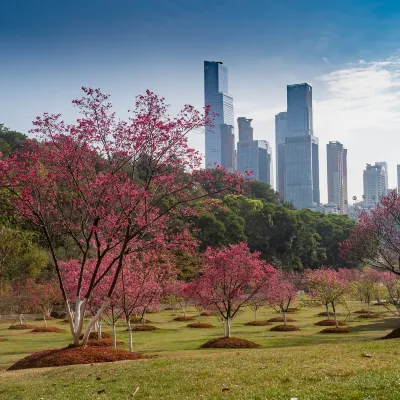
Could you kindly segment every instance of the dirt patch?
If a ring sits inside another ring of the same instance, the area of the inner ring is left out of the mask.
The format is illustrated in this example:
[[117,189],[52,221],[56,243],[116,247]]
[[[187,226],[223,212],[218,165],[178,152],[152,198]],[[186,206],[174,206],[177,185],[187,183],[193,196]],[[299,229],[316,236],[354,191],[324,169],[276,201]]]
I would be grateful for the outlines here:
[[37,327],[36,325],[23,324],[21,325],[13,325],[8,328],[8,329],[13,330],[29,330],[33,329]]
[[271,328],[270,331],[279,331],[283,332],[292,331],[297,331],[301,329],[296,326],[292,325],[278,325]]
[[272,323],[268,321],[250,321],[252,322],[245,323],[245,325],[250,326],[265,326],[272,325]]
[[158,330],[160,329],[156,327],[151,325],[138,325],[134,327],[133,326],[132,331],[151,331]]
[[[101,340],[95,339],[97,340],[93,339],[92,340],[88,340],[87,345],[87,346],[100,347],[112,347],[113,345],[112,339],[99,339]],[[124,344],[123,343],[122,341],[116,341],[117,346],[120,345]]]
[[214,315],[215,314],[211,311],[205,311],[200,314],[201,316],[210,317]]
[[[96,332],[91,332],[89,335],[88,341],[89,340],[98,340],[98,333]],[[101,335],[102,339],[108,339],[112,338],[112,335],[106,332],[102,332]],[[81,341],[83,338],[83,334],[81,334],[79,338],[80,338]]]
[[212,328],[216,327],[209,323],[195,322],[197,323],[192,323],[187,325],[187,327],[192,328]]
[[223,338],[219,338],[211,340],[205,343],[200,347],[205,348],[255,348],[260,347],[260,345],[251,341],[243,339],[232,337],[228,338],[222,337]]
[[60,349],[55,349],[34,353],[20,360],[9,368],[9,370],[14,370],[32,368],[53,367],[60,366],[97,363],[112,362],[124,360],[133,360],[145,358],[141,354],[128,352],[128,351],[106,347],[89,347],[71,347]]
[[63,333],[67,332],[66,330],[55,327],[54,327],[48,326],[50,327],[38,327],[34,328],[31,332],[28,333]]
[[[315,325],[320,326],[336,326],[336,325],[335,321],[331,319],[326,319],[328,320],[323,320],[316,323],[315,324]],[[338,321],[338,325],[341,326],[345,326],[346,324],[344,322],[340,321]]]
[[320,332],[320,333],[327,334],[332,333],[334,334],[349,333],[349,332],[348,328],[333,327],[331,328],[326,328],[321,331]]
[[[53,317],[46,317],[47,322],[48,321],[55,320],[57,319]],[[36,318],[35,321],[44,321],[44,318]]]
[[189,321],[191,321],[195,319],[195,317],[191,316],[180,316],[175,318],[174,317],[174,321],[184,322]]
[[381,338],[382,340],[389,339],[393,339],[400,338],[400,328],[398,328],[394,330],[390,333],[382,338]]
[[[276,317],[269,319],[268,322],[284,322],[284,318],[282,317]],[[286,321],[289,322],[296,322],[296,320],[291,318],[286,318]]]
[[0,338],[0,342],[4,342],[8,340],[5,338]]
[[360,314],[356,317],[363,319],[376,319],[381,317],[381,314],[375,313],[368,313],[364,314]]

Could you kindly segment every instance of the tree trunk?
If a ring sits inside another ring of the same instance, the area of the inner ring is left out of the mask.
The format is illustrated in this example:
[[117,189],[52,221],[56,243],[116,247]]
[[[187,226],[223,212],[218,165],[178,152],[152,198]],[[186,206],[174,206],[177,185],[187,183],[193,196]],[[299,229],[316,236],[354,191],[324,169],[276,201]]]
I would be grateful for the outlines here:
[[[100,319],[104,311],[107,307],[109,304],[110,299],[106,298],[101,306],[97,312],[90,320],[86,328],[83,336],[82,343],[84,345],[86,345],[88,340],[91,329],[96,322]],[[82,328],[84,317],[84,309],[83,312],[80,312],[80,316],[79,325],[77,330],[79,330],[79,336],[82,329]],[[86,300],[85,303],[86,305]]]
[[231,319],[229,316],[226,321],[225,332],[225,336],[226,338],[230,338],[231,330]]
[[19,314],[19,318],[20,324],[21,326],[23,324],[22,315],[23,314]]
[[184,313],[184,317],[188,316],[187,315],[186,306],[185,304],[183,308]]
[[332,306],[334,315],[334,319],[336,327],[337,328],[338,328],[338,324],[336,311],[334,303],[332,303]]
[[102,339],[102,334],[101,319],[99,319],[97,323],[97,328],[98,338],[99,340]]
[[113,338],[113,347],[115,350],[117,346],[116,331],[116,327],[115,323],[112,324]]
[[129,338],[129,351],[132,352],[133,352],[132,335],[132,329],[130,319],[127,319],[128,330]]
[[44,321],[46,329],[47,327],[47,322],[46,313],[44,313],[43,317],[44,315]]
[[146,324],[147,315],[146,310],[146,309],[145,307],[142,318],[142,323],[143,325]]
[[286,327],[287,323],[287,316],[286,311],[283,312],[284,316],[284,324]]
[[257,311],[255,308],[254,313],[254,321],[258,320],[257,319]]
[[329,307],[327,303],[326,305],[326,311],[328,319],[329,320],[330,320],[330,316]]
[[369,314],[370,312],[370,301],[368,301],[367,306],[367,310]]

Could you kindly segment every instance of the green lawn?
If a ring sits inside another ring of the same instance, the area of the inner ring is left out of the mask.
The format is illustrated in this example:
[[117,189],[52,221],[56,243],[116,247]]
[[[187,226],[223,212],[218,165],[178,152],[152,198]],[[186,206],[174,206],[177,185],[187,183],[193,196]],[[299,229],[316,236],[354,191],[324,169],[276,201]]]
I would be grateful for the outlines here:
[[[186,328],[187,322],[172,322],[171,310],[149,315],[149,319],[153,320],[160,331],[134,333],[134,349],[149,356],[148,360],[98,365],[91,365],[7,372],[0,372],[0,399],[178,399],[289,399],[293,397],[300,399],[400,399],[400,373],[398,367],[400,360],[400,340],[379,341],[374,339],[381,337],[400,325],[400,321],[390,316],[376,320],[361,321],[354,318],[349,324],[351,333],[346,335],[325,335],[317,333],[323,328],[312,325],[322,318],[315,315],[323,309],[310,308],[302,310],[294,316],[301,330],[297,332],[270,332],[268,327],[248,327],[243,323],[253,319],[253,313],[248,309],[235,319],[231,329],[234,336],[252,340],[260,344],[263,348],[248,350],[200,350],[200,345],[209,339],[221,336],[222,329],[215,318],[202,318],[218,327],[214,329],[200,330]],[[62,347],[69,343],[69,334],[30,334],[23,331],[9,331],[8,324],[2,323],[0,327],[0,337],[7,337],[9,341],[0,343],[0,368],[5,368],[29,353],[43,349]],[[266,319],[276,315],[272,310],[261,309],[258,319]],[[127,335],[122,326],[117,339],[124,341],[123,349],[127,347]],[[360,308],[359,303],[352,303],[353,311]],[[132,397],[138,386],[138,392]]]

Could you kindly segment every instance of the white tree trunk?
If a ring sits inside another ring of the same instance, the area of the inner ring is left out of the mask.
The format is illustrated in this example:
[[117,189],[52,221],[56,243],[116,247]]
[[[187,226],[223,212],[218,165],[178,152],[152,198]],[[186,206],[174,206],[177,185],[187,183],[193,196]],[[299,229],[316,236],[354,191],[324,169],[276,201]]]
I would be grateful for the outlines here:
[[257,309],[255,309],[254,312],[254,321],[258,320],[257,319]]
[[[86,345],[92,326],[98,321],[109,304],[110,299],[106,298],[101,306],[97,312],[90,320],[86,328],[83,336],[82,343],[84,345]],[[82,326],[84,317],[84,312],[83,312],[80,317],[80,330],[82,330]]]
[[326,304],[326,310],[328,321],[330,319],[330,315],[329,308],[328,304]]
[[23,323],[22,314],[19,314],[19,317],[20,325],[24,324]]
[[283,314],[284,314],[284,324],[286,327],[287,323],[287,315],[285,310]]
[[129,351],[132,352],[133,352],[132,334],[132,329],[130,319],[128,319],[127,322],[128,327],[129,341]]
[[147,313],[145,308],[144,311],[142,318],[142,325],[146,324],[147,317]]
[[184,317],[188,316],[187,315],[186,305],[184,305],[183,309],[184,313]]
[[101,319],[99,319],[98,322],[98,338],[99,340],[102,339],[102,332]]
[[229,316],[226,321],[226,326],[225,337],[230,338],[231,330],[231,319]]
[[46,313],[44,313],[44,320],[45,326],[47,329],[47,322]]
[[115,323],[112,324],[113,338],[113,347],[116,349],[117,346],[116,329]]

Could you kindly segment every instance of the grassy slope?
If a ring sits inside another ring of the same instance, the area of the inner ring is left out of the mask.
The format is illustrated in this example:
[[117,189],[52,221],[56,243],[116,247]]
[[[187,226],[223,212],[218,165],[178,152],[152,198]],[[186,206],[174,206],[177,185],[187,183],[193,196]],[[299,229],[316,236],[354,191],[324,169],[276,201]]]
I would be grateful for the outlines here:
[[[135,333],[134,337],[135,349],[156,358],[149,360],[102,365],[66,367],[61,368],[0,373],[0,399],[90,399],[94,398],[111,399],[131,399],[135,388],[140,387],[134,399],[193,399],[200,398],[217,399],[221,398],[244,399],[289,399],[294,396],[303,399],[398,399],[400,375],[397,371],[400,360],[400,340],[382,341],[369,340],[383,336],[399,323],[393,318],[371,321],[356,321],[351,323],[352,333],[348,335],[322,335],[317,333],[321,328],[312,324],[322,318],[314,316],[321,309],[307,309],[295,316],[302,331],[289,333],[269,332],[267,327],[247,327],[242,323],[252,319],[252,313],[247,311],[240,315],[233,325],[233,335],[252,340],[262,345],[263,349],[229,351],[225,350],[199,350],[199,346],[206,340],[220,335],[221,329],[193,330],[185,327],[186,323],[171,322],[172,317],[170,311],[149,315],[150,319],[156,322],[161,331]],[[26,354],[40,349],[60,347],[68,343],[68,334],[30,334],[6,330],[3,323],[0,327],[0,337],[8,337],[10,341],[0,343],[0,366],[5,367]],[[261,310],[259,320],[275,316],[272,311]],[[120,338],[127,343],[126,334],[121,326]],[[214,318],[204,318],[214,324],[218,324]],[[372,354],[371,358],[363,357],[364,352]],[[103,389],[107,392],[100,394],[96,392]],[[73,382],[79,376],[79,385]],[[354,310],[361,307],[354,305]]]

